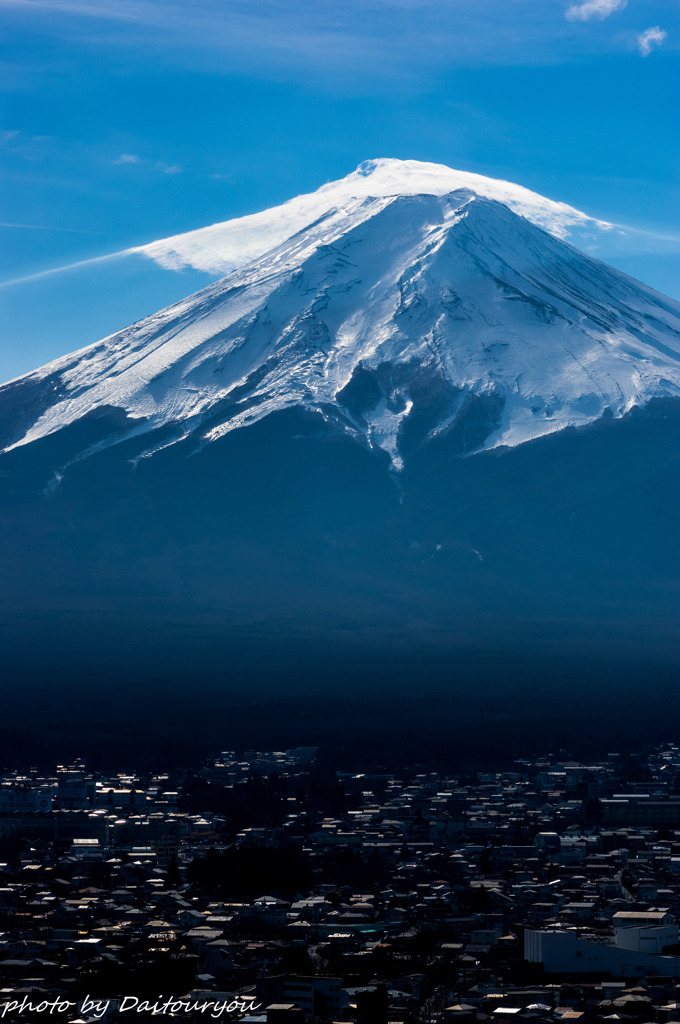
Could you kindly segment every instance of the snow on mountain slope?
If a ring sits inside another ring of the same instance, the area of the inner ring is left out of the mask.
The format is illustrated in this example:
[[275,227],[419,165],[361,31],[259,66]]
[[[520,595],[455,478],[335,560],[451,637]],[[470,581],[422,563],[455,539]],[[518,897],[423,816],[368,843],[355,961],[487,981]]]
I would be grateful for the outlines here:
[[[417,423],[421,440],[449,429],[475,401],[486,402],[492,418],[477,448],[512,445],[609,414],[616,417],[656,396],[680,396],[680,305],[575,250],[496,201],[461,188],[451,193],[357,198],[331,210],[285,242],[193,296],[90,347],[56,361],[0,389],[0,406],[26,391],[24,432],[6,441],[6,450],[28,444],[99,410],[122,409],[129,417],[126,436],[142,435],[164,425],[173,431],[162,446],[193,434],[199,446],[281,409],[299,406],[316,410],[342,431],[387,453],[395,469],[401,468],[407,430]],[[159,443],[150,438],[147,454]]]
[[479,195],[498,200],[557,237],[587,244],[603,232],[611,230],[613,226],[603,221],[596,220],[566,204],[555,202],[516,184],[450,168],[443,165],[412,160],[380,159],[365,162],[343,179],[326,184],[313,193],[299,196],[275,208],[161,240],[130,250],[148,257],[168,268],[177,270],[188,266],[211,273],[225,274],[264,254],[331,212],[346,213],[348,204],[352,205],[357,222],[372,217],[376,206],[372,201],[357,210],[352,201],[360,198],[376,200],[378,209],[385,198],[419,194],[444,195],[461,188],[467,188]]

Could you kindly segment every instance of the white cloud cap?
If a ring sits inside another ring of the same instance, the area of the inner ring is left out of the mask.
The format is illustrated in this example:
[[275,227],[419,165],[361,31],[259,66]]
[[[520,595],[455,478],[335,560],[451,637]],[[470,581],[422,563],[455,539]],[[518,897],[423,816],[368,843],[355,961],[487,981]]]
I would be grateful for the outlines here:
[[565,17],[569,20],[578,20],[587,21],[594,18],[603,20],[617,11],[622,9],[626,6],[627,0],[585,0],[585,2],[571,6],[567,9]]
[[637,38],[639,50],[642,56],[645,57],[649,55],[654,45],[661,45],[667,36],[667,32],[663,30],[658,26],[654,26],[647,29],[643,32],[639,34]]

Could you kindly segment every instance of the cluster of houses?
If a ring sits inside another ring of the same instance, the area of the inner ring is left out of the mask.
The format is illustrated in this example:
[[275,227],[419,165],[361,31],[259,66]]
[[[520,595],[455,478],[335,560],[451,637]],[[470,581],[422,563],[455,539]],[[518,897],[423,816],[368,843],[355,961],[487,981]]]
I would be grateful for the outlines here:
[[0,778],[0,1014],[7,1022],[43,1020],[50,999],[66,1009],[49,1015],[64,1022],[228,1019],[261,1024],[471,1024],[508,1021],[541,1024],[670,1024],[680,1017],[680,748],[668,745],[638,758],[611,755],[587,765],[558,756],[515,762],[508,770],[453,776],[419,766],[391,772],[339,773],[319,766],[315,747],[278,752],[223,753],[194,773],[104,776],[80,764],[59,766],[52,774],[10,772]]

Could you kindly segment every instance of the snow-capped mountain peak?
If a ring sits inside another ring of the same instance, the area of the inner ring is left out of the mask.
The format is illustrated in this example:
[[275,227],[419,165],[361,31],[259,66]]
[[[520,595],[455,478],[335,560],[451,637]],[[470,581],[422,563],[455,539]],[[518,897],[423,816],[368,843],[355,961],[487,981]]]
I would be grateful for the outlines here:
[[[400,469],[412,448],[465,422],[464,451],[516,444],[571,426],[584,425],[605,414],[618,417],[653,397],[680,395],[680,307],[555,238],[495,199],[480,195],[466,185],[452,191],[354,196],[327,208],[312,223],[201,292],[97,344],[56,361],[0,390],[7,401],[13,389],[26,410],[20,430],[4,437],[5,449],[25,445],[102,412],[117,412],[118,428],[97,445],[114,443],[124,437],[149,435],[144,456],[192,434],[199,447],[284,409],[303,406],[363,444],[387,454],[394,469]],[[369,184],[375,175],[392,187],[412,170],[398,162],[382,161],[354,173]]]

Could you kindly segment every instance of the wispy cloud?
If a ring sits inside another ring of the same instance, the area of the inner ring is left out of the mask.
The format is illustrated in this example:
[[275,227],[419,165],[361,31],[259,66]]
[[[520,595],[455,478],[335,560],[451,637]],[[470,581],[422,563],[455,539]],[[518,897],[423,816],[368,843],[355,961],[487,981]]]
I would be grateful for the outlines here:
[[100,256],[77,261],[69,264],[47,269],[23,276],[18,277],[8,280],[0,281],[0,289],[29,282],[83,267],[111,260],[117,259],[127,254],[128,251],[121,251]]
[[593,19],[604,20],[612,14],[626,6],[627,0],[584,0],[586,1],[572,6],[567,9],[565,16],[569,20],[578,20],[587,21]]
[[[41,33],[85,45],[89,52],[121,48],[167,64],[214,73],[240,74],[269,79],[313,80],[315,88],[340,88],[343,92],[364,95],[366,88],[409,91],[432,79],[443,68],[489,65],[544,65],[582,60],[585,55],[635,45],[636,34],[630,31],[613,42],[606,33],[574,31],[581,23],[603,21],[626,6],[626,0],[474,0],[364,0],[215,0],[192,0],[190,7],[179,0],[0,0],[0,10],[21,23],[40,19]],[[654,0],[661,8],[653,17],[663,19],[663,10],[678,0]]]
[[[385,78],[405,88],[443,66],[458,66],[501,61],[505,64],[533,63],[582,55],[583,39],[572,48],[559,13],[565,0],[460,0],[345,0],[339,5],[336,0],[193,0],[190,10],[179,0],[0,0],[0,7],[20,17],[40,15],[41,31],[80,40],[90,46],[152,47],[165,60],[193,65],[199,53],[201,66],[270,76],[293,74],[296,79],[310,73],[323,76],[318,81],[340,77],[345,89],[362,91],[364,81]],[[576,18],[602,17],[623,6],[626,0],[586,0],[573,8]],[[97,22],[109,22],[104,32],[97,29]]]
[[638,35],[637,40],[640,53],[644,57],[649,55],[653,46],[661,45],[667,36],[667,32],[663,30],[658,26],[654,26],[647,29]]
[[182,173],[183,169],[179,164],[172,164],[162,161],[153,161],[147,158],[140,157],[139,155],[130,153],[123,153],[113,161],[113,164],[118,166],[123,165],[142,165],[167,175],[173,175]]
[[181,166],[174,164],[170,165],[163,162],[158,162],[155,164],[155,168],[165,174],[169,175],[173,175],[177,174],[182,173],[183,169]]
[[134,3],[123,3],[118,5],[93,3],[89,0],[0,0],[0,7],[22,11],[34,11],[41,10],[46,12],[78,16],[95,17],[113,21],[117,20],[126,21],[145,21],[145,8],[153,4],[140,3],[141,10],[138,15],[135,14]]
[[86,229],[62,227],[47,225],[32,224],[9,222],[0,222],[0,228],[35,230],[51,232],[64,232],[82,234],[91,234],[94,233]]

